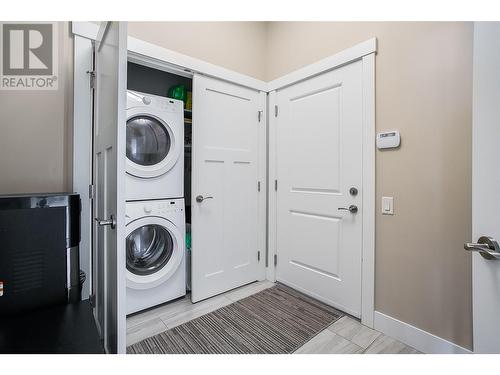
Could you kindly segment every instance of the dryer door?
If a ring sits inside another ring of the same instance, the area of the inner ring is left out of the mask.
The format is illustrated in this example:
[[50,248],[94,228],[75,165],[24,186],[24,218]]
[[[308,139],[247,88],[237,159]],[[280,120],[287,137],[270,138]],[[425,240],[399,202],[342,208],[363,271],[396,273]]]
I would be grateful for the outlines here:
[[184,255],[184,243],[181,233],[175,225],[166,219],[158,217],[144,217],[131,222],[127,225],[126,236],[126,252],[127,286],[134,289],[145,289],[155,287],[168,280],[179,267]]
[[169,124],[163,117],[161,112],[153,113],[146,113],[140,108],[129,109],[127,114],[126,135],[126,139],[127,173],[142,178],[151,178],[158,177],[169,171],[178,161],[181,151],[182,139],[177,139],[176,133],[173,128],[173,124]]

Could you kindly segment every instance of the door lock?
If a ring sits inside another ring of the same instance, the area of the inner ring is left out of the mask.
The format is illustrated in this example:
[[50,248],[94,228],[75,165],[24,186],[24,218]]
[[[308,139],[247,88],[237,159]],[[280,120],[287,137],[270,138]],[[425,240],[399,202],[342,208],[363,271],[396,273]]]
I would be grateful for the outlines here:
[[358,194],[358,189],[355,187],[351,187],[349,190],[350,195],[355,196]]
[[110,215],[110,219],[106,220],[98,219],[100,218],[95,218],[95,220],[99,226],[111,226],[111,227],[113,230],[116,226],[116,220],[114,216],[112,215]]
[[355,205],[350,205],[348,208],[344,207],[339,207],[338,210],[344,210],[348,211],[353,214],[356,214],[358,211],[358,207]]
[[196,201],[196,202],[201,203],[205,200],[208,199],[212,199],[215,197],[211,196],[204,197],[201,195],[199,195],[195,197]]
[[478,239],[478,243],[464,243],[464,249],[468,251],[474,252],[478,252],[484,259],[491,260],[495,259],[500,260],[500,246],[496,240],[491,237],[486,236],[482,236]]

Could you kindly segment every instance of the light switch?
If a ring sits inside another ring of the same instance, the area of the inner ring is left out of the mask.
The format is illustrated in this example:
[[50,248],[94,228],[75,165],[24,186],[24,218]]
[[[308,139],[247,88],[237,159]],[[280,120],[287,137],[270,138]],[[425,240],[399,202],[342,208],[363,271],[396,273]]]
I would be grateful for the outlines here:
[[387,215],[394,215],[393,198],[394,197],[382,197],[382,214]]

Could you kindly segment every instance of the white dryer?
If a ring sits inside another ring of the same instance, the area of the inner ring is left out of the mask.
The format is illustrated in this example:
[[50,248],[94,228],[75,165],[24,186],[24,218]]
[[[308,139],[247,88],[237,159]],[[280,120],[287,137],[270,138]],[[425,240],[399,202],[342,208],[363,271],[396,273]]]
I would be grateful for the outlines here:
[[128,314],[143,310],[185,295],[186,291],[185,242],[185,222],[184,199],[127,202],[126,209],[126,309]]
[[127,95],[126,150],[126,197],[128,201],[135,200],[179,198],[184,196],[184,110],[182,101],[128,90]]

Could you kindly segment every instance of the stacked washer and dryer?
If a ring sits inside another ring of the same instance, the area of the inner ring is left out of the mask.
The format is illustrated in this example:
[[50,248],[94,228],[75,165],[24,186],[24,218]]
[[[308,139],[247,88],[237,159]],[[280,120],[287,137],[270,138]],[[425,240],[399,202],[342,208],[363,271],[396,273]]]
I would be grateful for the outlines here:
[[185,236],[184,172],[184,110],[182,101],[128,90],[127,95],[126,157],[126,222],[127,314],[146,309],[182,296],[186,295]]

